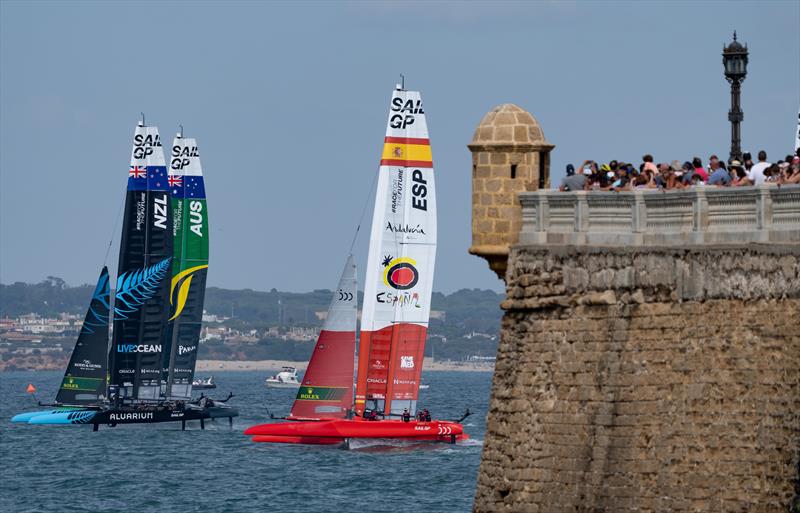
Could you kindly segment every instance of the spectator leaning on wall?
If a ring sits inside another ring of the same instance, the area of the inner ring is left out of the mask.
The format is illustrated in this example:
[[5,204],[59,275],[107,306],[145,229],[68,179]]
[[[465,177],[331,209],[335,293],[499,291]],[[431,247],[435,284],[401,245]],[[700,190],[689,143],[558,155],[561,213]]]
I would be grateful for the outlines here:
[[752,168],[753,164],[751,155],[749,152],[745,152],[742,157],[743,161],[743,167],[748,174],[748,176],[751,168]]
[[764,183],[766,178],[765,175],[765,171],[772,165],[767,160],[767,153],[762,149],[758,154],[758,163],[752,166],[747,176],[754,185],[760,185]]
[[783,175],[781,183],[788,184],[800,184],[800,156],[794,156],[791,160],[790,164]]
[[681,180],[684,185],[691,185],[693,177],[695,173],[695,169],[691,162],[686,161],[682,164],[680,173],[677,174],[678,177],[682,177]]
[[708,178],[707,183],[709,185],[726,186],[730,185],[731,181],[731,176],[725,168],[724,163],[718,162],[714,165],[715,169]]
[[581,166],[580,173],[576,174],[574,167],[571,163],[566,166],[566,174],[559,189],[561,191],[577,191],[586,189],[588,181],[586,176],[583,172],[585,167],[591,162],[585,161],[583,166]]
[[694,157],[693,162],[692,160],[692,165],[694,169],[694,174],[699,175],[700,179],[704,182],[708,179],[708,174],[702,166],[702,160],[698,157]]
[[747,176],[747,173],[741,163],[737,160],[732,160],[730,166],[730,173],[732,181],[730,185],[735,186],[748,186],[752,184]]
[[[709,163],[707,172],[709,177],[720,167],[720,163],[719,158],[715,155],[711,155],[709,158]],[[724,163],[721,164],[724,166]]]

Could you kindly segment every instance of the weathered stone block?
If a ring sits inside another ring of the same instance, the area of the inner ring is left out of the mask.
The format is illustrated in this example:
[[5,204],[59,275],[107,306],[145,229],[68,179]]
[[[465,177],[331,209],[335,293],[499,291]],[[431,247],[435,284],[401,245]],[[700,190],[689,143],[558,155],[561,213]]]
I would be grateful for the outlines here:
[[502,186],[501,180],[497,179],[489,179],[484,184],[485,190],[490,193],[494,193],[500,191]]
[[508,155],[504,153],[491,153],[490,158],[490,163],[493,165],[504,165],[508,164]]
[[513,126],[495,126],[494,136],[495,140],[499,142],[506,142],[510,143],[513,142]]

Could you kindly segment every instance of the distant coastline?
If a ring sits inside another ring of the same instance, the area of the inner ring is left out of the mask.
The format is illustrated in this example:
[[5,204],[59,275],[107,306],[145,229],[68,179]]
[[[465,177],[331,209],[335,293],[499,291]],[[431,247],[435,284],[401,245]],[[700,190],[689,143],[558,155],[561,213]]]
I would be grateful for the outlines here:
[[[221,360],[199,360],[197,364],[197,374],[212,373],[216,371],[262,371],[267,372],[278,371],[284,366],[291,366],[304,371],[308,362],[276,360],[241,361]],[[423,366],[423,371],[453,371],[476,372],[494,372],[494,361],[431,361],[426,357]]]
[[[200,375],[211,374],[217,371],[259,371],[267,373],[277,372],[284,366],[291,366],[303,371],[307,366],[307,362],[283,360],[198,360],[196,373]],[[51,358],[39,356],[12,362],[0,362],[0,372],[9,371],[63,371],[67,363],[67,357]],[[439,360],[433,361],[429,358],[425,358],[423,365],[423,371],[430,371],[494,372],[494,361],[457,361]]]

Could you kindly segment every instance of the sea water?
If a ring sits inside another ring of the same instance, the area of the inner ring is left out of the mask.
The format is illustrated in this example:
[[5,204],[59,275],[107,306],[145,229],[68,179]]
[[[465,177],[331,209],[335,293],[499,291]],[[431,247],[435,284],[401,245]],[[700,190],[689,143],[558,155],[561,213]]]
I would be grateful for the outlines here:
[[25,390],[29,382],[37,386],[37,398],[47,403],[54,398],[62,372],[9,372],[0,374],[0,512],[48,512],[61,511],[108,512],[223,513],[287,511],[296,512],[390,511],[469,512],[475,490],[492,374],[487,372],[424,372],[424,381],[431,388],[420,391],[420,406],[430,409],[436,419],[458,419],[467,407],[475,413],[463,422],[471,440],[461,444],[391,444],[359,442],[347,450],[336,447],[254,443],[242,433],[246,427],[269,421],[269,414],[287,415],[297,389],[273,389],[264,387],[265,372],[214,372],[218,388],[202,392],[221,399],[231,391],[236,395],[230,402],[241,410],[230,430],[227,419],[206,422],[206,429],[201,432],[199,422],[190,422],[183,433],[179,423],[102,427],[93,433],[90,426],[40,426],[9,423],[13,414],[39,409]]

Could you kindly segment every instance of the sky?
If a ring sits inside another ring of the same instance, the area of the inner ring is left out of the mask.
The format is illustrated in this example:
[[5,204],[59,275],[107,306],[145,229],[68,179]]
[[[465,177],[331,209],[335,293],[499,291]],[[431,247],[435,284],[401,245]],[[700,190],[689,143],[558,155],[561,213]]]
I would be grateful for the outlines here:
[[120,227],[115,222],[124,197],[132,133],[141,111],[169,142],[179,126],[198,140],[209,200],[211,247],[210,286],[305,292],[335,286],[365,203],[368,212],[354,250],[363,281],[373,182],[378,166],[391,92],[402,72],[407,88],[422,91],[436,170],[439,236],[434,290],[448,293],[464,288],[503,288],[483,260],[466,253],[471,241],[471,156],[466,146],[483,115],[496,105],[513,102],[534,114],[554,148],[551,173],[556,186],[567,163],[616,159],[636,162],[647,152],[659,162],[727,154],[730,146],[729,87],[723,76],[721,52],[735,30],[751,52],[742,94],[744,150],[782,156],[792,151],[800,96],[800,2],[424,2],[58,2],[0,1],[0,283],[37,282],[52,274],[74,284],[94,282],[111,240],[109,263],[114,273]]

